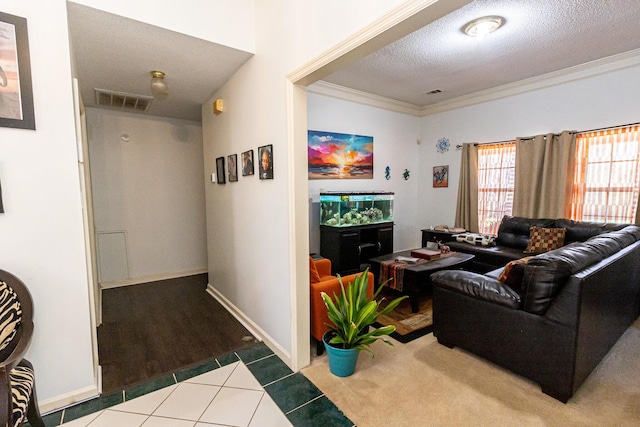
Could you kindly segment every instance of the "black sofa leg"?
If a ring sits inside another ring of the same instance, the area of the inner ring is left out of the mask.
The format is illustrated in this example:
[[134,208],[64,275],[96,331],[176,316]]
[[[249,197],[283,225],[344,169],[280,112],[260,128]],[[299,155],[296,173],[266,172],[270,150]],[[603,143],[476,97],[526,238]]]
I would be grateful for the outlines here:
[[553,398],[558,400],[561,402],[566,404],[568,400],[572,397],[572,394],[559,392],[558,391],[547,386],[541,385],[541,389],[543,393],[548,395]]
[[437,338],[438,343],[448,348],[453,348],[456,346],[453,344],[447,343],[447,342],[442,340],[441,338]]

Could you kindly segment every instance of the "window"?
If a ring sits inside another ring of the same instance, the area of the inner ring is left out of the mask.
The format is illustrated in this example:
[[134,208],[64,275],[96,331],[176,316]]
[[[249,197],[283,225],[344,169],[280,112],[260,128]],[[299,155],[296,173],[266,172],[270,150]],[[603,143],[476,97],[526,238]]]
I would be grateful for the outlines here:
[[516,153],[515,142],[482,145],[478,146],[478,224],[480,233],[496,235],[503,216],[512,214],[515,170],[515,157]]
[[631,223],[635,222],[640,186],[640,131],[638,126],[628,126],[628,127],[578,134],[576,140],[577,144],[571,205],[571,219],[598,222]]

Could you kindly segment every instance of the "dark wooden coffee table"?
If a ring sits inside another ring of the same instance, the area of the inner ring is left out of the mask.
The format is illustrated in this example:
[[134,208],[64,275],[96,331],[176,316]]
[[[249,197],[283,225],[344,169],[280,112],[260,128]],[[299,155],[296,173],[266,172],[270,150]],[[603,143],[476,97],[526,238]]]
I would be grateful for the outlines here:
[[[432,261],[424,262],[413,265],[409,264],[405,268],[403,282],[402,293],[408,295],[411,303],[412,312],[418,312],[418,296],[426,287],[430,285],[430,275],[438,271],[452,269],[461,269],[474,258],[474,255],[463,253],[454,253],[454,254]],[[380,266],[382,262],[395,260],[399,256],[411,256],[411,250],[384,255],[369,260],[371,267],[370,271],[374,274],[377,288],[380,275]]]

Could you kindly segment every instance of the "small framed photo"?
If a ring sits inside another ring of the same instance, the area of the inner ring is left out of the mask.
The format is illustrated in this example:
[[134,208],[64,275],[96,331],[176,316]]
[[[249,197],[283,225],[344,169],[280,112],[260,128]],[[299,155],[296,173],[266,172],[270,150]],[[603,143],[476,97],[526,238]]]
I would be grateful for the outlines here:
[[254,175],[253,154],[253,150],[249,150],[242,153],[242,174],[243,176]]
[[237,159],[237,154],[232,154],[227,157],[228,170],[229,178],[229,182],[237,182],[238,180]]
[[218,184],[225,184],[226,180],[225,174],[224,157],[220,157],[216,158],[216,180]]
[[27,19],[0,12],[0,71],[0,126],[5,127],[35,130],[35,122],[29,48],[27,26]]
[[449,168],[448,164],[443,166],[437,166],[433,167],[433,188],[442,187],[448,187],[448,176]]
[[260,180],[273,179],[273,149],[272,144],[258,147],[259,165],[259,176]]

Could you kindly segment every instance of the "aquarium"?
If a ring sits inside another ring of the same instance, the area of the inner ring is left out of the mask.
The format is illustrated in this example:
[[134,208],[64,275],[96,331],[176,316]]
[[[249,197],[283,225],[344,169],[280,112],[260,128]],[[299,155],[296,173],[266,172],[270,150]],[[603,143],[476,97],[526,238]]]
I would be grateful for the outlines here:
[[394,192],[322,192],[320,195],[320,224],[328,226],[339,227],[373,224],[393,221],[393,214]]

